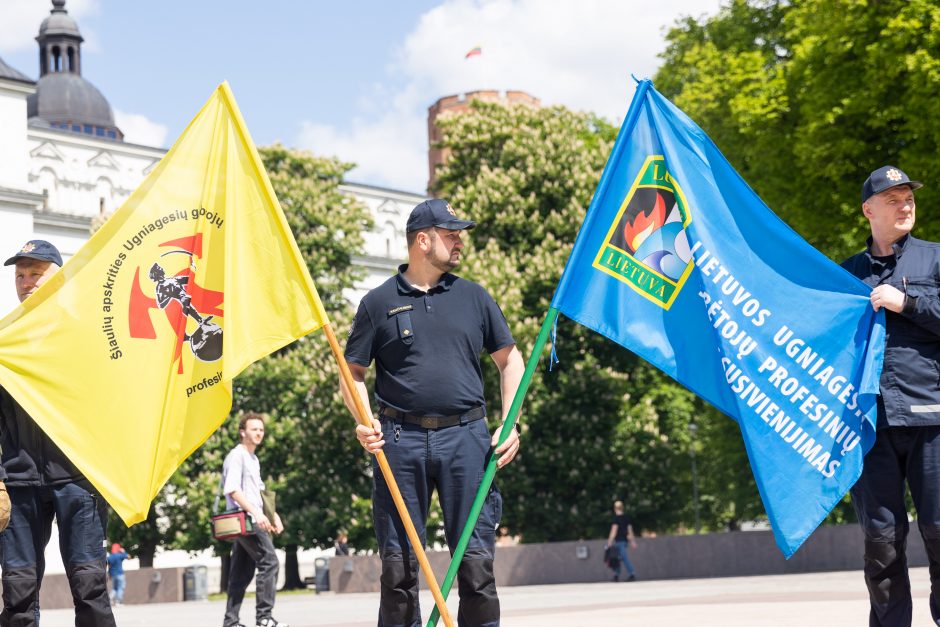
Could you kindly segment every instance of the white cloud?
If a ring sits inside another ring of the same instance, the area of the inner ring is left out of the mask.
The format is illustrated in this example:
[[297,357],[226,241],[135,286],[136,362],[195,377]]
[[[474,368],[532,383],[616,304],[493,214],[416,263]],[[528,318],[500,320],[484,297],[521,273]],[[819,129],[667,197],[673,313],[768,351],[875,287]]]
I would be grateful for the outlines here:
[[326,125],[304,122],[297,140],[298,145],[321,155],[335,156],[345,161],[353,161],[358,165],[348,178],[352,181],[395,188],[419,193],[424,190],[427,180],[427,157],[422,141],[426,141],[426,127],[422,117],[400,110],[396,110],[374,120],[357,119],[352,122],[351,128],[342,130]]
[[[384,85],[376,89],[386,103],[382,114],[373,107],[349,127],[341,129],[305,122],[297,143],[320,154],[333,154],[362,165],[350,175],[354,180],[409,189],[423,189],[427,176],[426,152],[427,148],[426,122],[427,108],[442,96],[482,89],[516,89],[529,92],[547,105],[560,104],[579,110],[593,111],[618,124],[625,113],[635,86],[631,73],[639,78],[651,77],[659,63],[657,56],[664,48],[663,32],[681,16],[716,12],[721,0],[659,0],[653,3],[636,0],[613,3],[602,0],[449,0],[425,13],[403,41],[393,62],[389,78],[398,88]],[[465,59],[466,52],[479,44],[483,54]]]
[[[40,0],[2,0],[2,19],[0,19],[0,53],[17,51],[25,49],[35,49],[39,25],[49,15],[52,8],[51,2]],[[81,17],[96,13],[98,9],[99,0],[69,0],[65,7],[71,17],[76,19],[87,45],[89,40],[96,41],[95,33],[81,25]]]
[[114,111],[116,124],[124,134],[124,142],[157,147],[164,147],[168,130],[168,126],[151,121],[143,115],[124,112],[116,109]]

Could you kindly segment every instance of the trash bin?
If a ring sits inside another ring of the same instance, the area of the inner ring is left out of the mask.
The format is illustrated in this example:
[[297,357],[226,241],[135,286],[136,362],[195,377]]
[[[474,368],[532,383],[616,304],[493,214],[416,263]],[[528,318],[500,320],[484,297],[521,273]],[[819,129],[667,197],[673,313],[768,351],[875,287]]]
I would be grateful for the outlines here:
[[192,566],[186,567],[184,573],[184,601],[208,600],[208,582],[207,567],[203,565]]
[[315,570],[315,584],[317,593],[330,590],[329,583],[329,558],[323,557],[319,557],[314,560]]

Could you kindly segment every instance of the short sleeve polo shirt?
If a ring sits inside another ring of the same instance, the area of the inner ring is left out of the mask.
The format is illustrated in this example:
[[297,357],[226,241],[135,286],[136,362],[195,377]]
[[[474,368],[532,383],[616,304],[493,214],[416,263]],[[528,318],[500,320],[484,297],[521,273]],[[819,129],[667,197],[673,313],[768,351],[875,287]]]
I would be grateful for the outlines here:
[[418,415],[454,415],[484,404],[483,386],[480,356],[483,350],[490,354],[515,343],[500,308],[486,290],[475,283],[445,272],[439,283],[426,292],[411,286],[402,275],[408,265],[402,265],[398,274],[368,293],[361,302],[344,351],[348,361],[366,367],[376,361],[375,397],[379,405]]

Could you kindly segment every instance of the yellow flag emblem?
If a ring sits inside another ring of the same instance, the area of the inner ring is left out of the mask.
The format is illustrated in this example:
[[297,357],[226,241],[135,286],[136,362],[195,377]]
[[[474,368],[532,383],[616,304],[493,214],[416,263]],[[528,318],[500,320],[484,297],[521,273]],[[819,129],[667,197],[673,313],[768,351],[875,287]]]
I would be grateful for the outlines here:
[[232,379],[251,363],[324,325],[329,321],[227,84],[221,85],[142,185],[65,266],[0,323],[0,385],[4,386],[95,486],[128,525],[145,519],[151,500],[182,462],[220,426],[232,407]]

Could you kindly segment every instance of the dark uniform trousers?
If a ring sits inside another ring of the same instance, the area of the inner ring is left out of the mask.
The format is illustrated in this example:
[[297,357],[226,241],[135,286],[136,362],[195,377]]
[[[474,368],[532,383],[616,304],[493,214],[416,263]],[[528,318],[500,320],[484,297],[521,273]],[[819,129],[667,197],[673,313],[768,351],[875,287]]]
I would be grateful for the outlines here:
[[[383,417],[384,452],[423,544],[426,540],[426,525],[432,492],[437,489],[443,515],[446,541],[450,547],[456,547],[484,473],[491,437],[484,419],[434,430]],[[374,479],[373,514],[382,563],[379,627],[421,627],[418,595],[418,567],[403,525],[377,463],[373,460]],[[502,512],[502,499],[495,485],[489,493],[457,574],[459,597],[458,624],[462,627],[498,627],[500,612],[493,569],[495,534]]]
[[0,562],[2,566],[3,600],[4,607],[0,619],[1,627],[23,627],[39,625],[39,591],[45,568],[44,552],[50,536],[53,517],[57,520],[60,549],[74,602],[76,627],[109,627],[115,625],[107,588],[105,540],[107,507],[103,499],[90,489],[90,484],[72,482],[54,486],[7,486],[13,509],[9,526],[0,536]]
[[875,444],[865,458],[862,476],[852,490],[853,502],[865,535],[865,580],[870,592],[871,606],[869,625],[873,627],[911,626],[912,602],[905,549],[909,529],[905,499],[905,480],[909,486],[918,517],[918,525],[927,553],[931,583],[930,608],[934,624],[940,625],[940,426],[919,427],[887,427],[879,430]]

